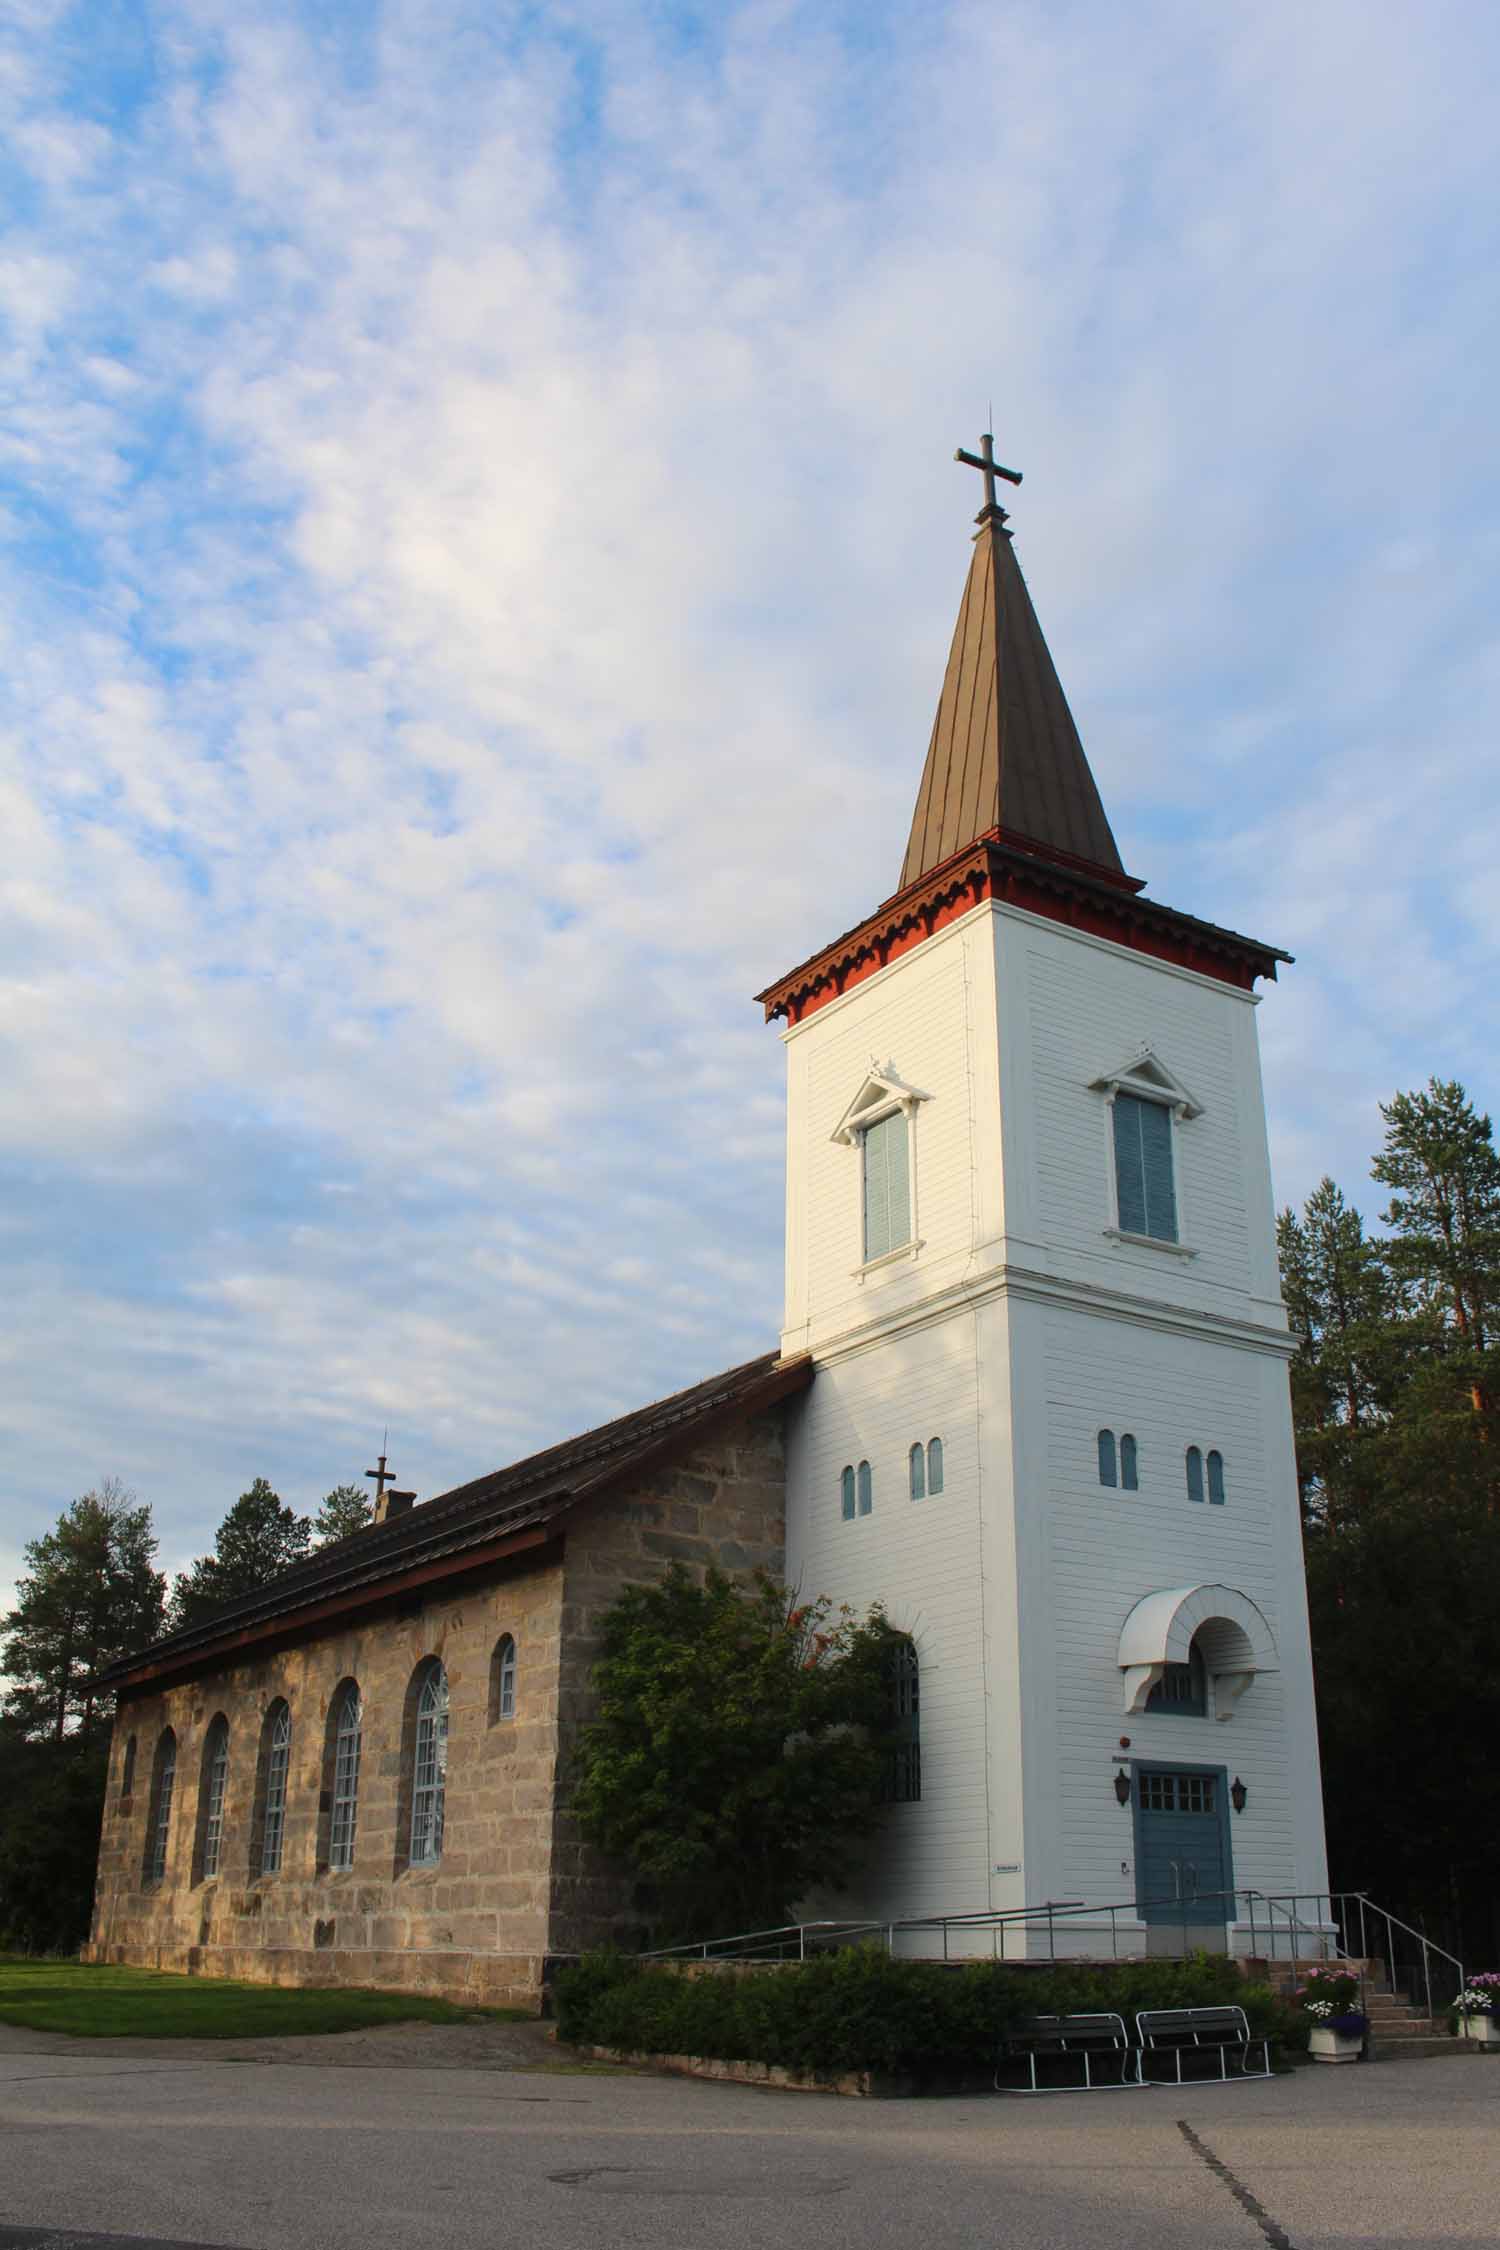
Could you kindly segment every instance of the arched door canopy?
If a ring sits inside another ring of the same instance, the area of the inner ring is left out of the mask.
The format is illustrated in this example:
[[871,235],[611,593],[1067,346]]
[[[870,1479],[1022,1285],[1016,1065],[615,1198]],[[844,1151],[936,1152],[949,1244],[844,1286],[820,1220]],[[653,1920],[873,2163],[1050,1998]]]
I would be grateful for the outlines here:
[[1279,1670],[1278,1652],[1270,1626],[1256,1603],[1239,1590],[1220,1584],[1202,1584],[1151,1593],[1138,1601],[1127,1616],[1120,1636],[1118,1658],[1124,1681],[1124,1709],[1139,1713],[1169,1664],[1187,1664],[1195,1634],[1213,1685],[1216,1718],[1227,1721],[1256,1673]]

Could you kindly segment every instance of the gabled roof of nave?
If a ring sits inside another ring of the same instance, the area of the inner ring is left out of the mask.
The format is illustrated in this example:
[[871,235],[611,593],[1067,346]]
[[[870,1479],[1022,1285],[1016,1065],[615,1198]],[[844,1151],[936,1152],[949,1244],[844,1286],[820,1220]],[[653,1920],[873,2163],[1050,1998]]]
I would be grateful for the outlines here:
[[330,1629],[337,1629],[341,1610],[368,1607],[417,1574],[421,1582],[483,1565],[513,1540],[518,1551],[556,1537],[570,1511],[678,1458],[712,1428],[774,1404],[807,1387],[813,1376],[810,1358],[784,1361],[773,1351],[445,1493],[324,1548],[252,1593],[231,1601],[197,1624],[167,1636],[105,1670],[99,1684],[109,1687],[197,1668],[220,1653],[229,1662],[245,1645],[327,1613]]

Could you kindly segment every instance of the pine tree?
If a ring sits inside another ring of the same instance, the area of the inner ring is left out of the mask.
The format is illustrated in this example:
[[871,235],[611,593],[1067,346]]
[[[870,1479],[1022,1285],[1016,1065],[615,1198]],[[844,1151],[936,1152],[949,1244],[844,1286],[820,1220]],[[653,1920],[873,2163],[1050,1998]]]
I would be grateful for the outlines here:
[[174,1581],[170,1619],[174,1630],[195,1624],[229,1601],[255,1591],[308,1554],[312,1528],[308,1518],[287,1507],[266,1480],[260,1477],[241,1495],[218,1528],[213,1555],[200,1558]]
[[1397,1296],[1377,1243],[1365,1235],[1362,1218],[1326,1175],[1297,1216],[1289,1208],[1277,1219],[1283,1295],[1302,1346],[1292,1368],[1293,1413],[1304,1507],[1311,1516],[1340,1513],[1355,1504],[1373,1472],[1375,1449],[1364,1441],[1377,1432],[1388,1410],[1398,1367],[1389,1330]]
[[149,1643],[161,1631],[167,1581],[153,1566],[156,1547],[149,1510],[112,1478],[73,1502],[53,1531],[26,1544],[16,1606],[4,1619],[0,1667],[12,1683],[4,1701],[7,1717],[25,1737],[62,1743],[74,1734],[91,1743],[106,1731],[92,1681],[103,1666]]
[[1374,1178],[1394,1191],[1384,1219],[1393,1232],[1386,1254],[1392,1272],[1409,1290],[1415,1317],[1427,1326],[1434,1349],[1442,1353],[1489,1435],[1495,1392],[1494,1356],[1500,1344],[1500,1152],[1495,1151],[1491,1118],[1476,1112],[1461,1083],[1433,1078],[1422,1093],[1399,1093],[1380,1109],[1386,1125],[1386,1145],[1372,1168]]
[[327,1494],[321,1504],[313,1526],[314,1546],[322,1547],[350,1536],[366,1528],[373,1521],[374,1499],[367,1489],[355,1484],[339,1484]]

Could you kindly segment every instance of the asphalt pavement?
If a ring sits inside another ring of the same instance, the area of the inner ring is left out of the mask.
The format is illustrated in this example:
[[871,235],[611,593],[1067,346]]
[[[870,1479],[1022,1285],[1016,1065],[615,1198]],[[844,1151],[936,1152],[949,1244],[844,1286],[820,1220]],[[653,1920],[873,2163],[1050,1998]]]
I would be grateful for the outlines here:
[[1302,2071],[1283,2079],[1190,2089],[886,2102],[787,2093],[580,2067],[552,2053],[534,2026],[478,2050],[454,2043],[243,2042],[235,2051],[113,2041],[108,2048],[0,2029],[0,2250],[141,2250],[142,2243],[219,2250],[677,2250],[978,2250],[1342,2250],[1386,2244],[1429,2250],[1500,2242],[1500,2063],[1474,2056]]

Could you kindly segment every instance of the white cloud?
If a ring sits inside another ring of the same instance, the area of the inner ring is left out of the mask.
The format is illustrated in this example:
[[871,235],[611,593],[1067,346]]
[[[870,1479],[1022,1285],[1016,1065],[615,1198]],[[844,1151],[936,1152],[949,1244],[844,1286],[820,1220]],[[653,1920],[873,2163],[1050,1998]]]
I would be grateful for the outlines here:
[[403,1474],[427,1491],[758,1348],[777,1322],[780,1053],[747,997],[892,887],[962,574],[971,494],[946,459],[995,398],[999,442],[1028,472],[1015,515],[1028,574],[1126,853],[1159,897],[1284,942],[1303,957],[1261,1011],[1281,1185],[1300,1194],[1327,1168],[1358,1189],[1380,1094],[1435,1069],[1484,1083],[1494,1030],[1493,513],[1495,450],[1483,370],[1496,183],[1482,90],[1495,24],[1474,7],[1370,14],[1332,3],[1226,17],[961,5],[930,12],[725,8],[680,37],[632,7],[526,12],[388,6],[369,21],[195,6],[159,19],[152,90],[101,130],[37,67],[0,74],[34,199],[0,270],[9,413],[6,958],[0,1145],[11,1167],[26,1318],[11,1337],[10,1459],[26,1533],[108,1469],[149,1497],[179,1558],[261,1468],[303,1506],[353,1470],[386,1420]]

